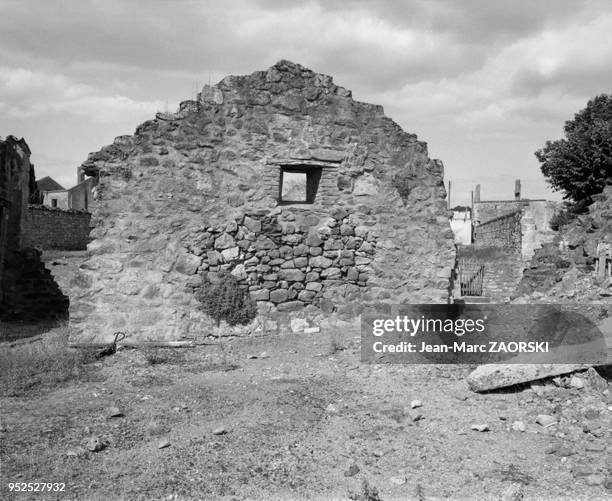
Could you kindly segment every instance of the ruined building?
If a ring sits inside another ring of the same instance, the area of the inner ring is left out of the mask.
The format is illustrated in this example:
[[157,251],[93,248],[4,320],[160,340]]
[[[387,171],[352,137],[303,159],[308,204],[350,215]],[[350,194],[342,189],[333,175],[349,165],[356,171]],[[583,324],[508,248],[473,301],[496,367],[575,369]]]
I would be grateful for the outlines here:
[[36,320],[62,317],[67,314],[68,298],[59,290],[50,273],[40,260],[40,251],[28,247],[25,228],[28,220],[28,202],[39,202],[40,198],[35,183],[34,168],[30,161],[30,150],[25,141],[9,135],[5,140],[0,140],[0,320]]
[[133,136],[122,136],[89,157],[82,167],[84,174],[98,178],[96,199],[90,203],[94,227],[89,248],[91,254],[71,292],[71,325],[77,337],[109,338],[120,329],[134,339],[173,339],[202,337],[210,333],[213,321],[200,311],[194,294],[205,275],[212,280],[224,269],[236,276],[258,304],[259,316],[250,328],[261,328],[262,318],[276,322],[299,317],[310,323],[331,312],[347,317],[357,316],[363,303],[448,302],[455,251],[446,208],[442,162],[428,158],[426,145],[384,115],[382,107],[353,100],[350,91],[335,84],[331,78],[284,60],[267,70],[244,76],[228,76],[214,86],[205,86],[195,101],[183,101],[177,113],[162,113],[139,126]]
[[525,268],[529,265],[535,251],[553,240],[555,233],[550,227],[550,220],[558,209],[558,203],[540,199],[526,199],[521,197],[521,182],[516,180],[513,199],[501,200],[481,200],[480,185],[475,187],[472,209],[472,218],[470,222],[472,235],[470,245],[459,247],[459,279],[462,296],[481,296],[493,301],[507,300],[515,296]]

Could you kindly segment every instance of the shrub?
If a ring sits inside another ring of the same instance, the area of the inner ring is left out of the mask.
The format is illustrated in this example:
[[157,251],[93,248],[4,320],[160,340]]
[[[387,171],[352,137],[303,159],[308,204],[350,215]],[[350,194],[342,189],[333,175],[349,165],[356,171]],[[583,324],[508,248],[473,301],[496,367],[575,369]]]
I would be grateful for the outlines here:
[[588,205],[585,203],[568,203],[566,202],[563,209],[558,210],[550,219],[549,226],[553,231],[557,231],[571,222],[579,215],[588,211]]
[[221,272],[217,276],[214,282],[205,277],[202,282],[202,285],[196,294],[196,299],[201,303],[201,307],[204,312],[215,320],[217,328],[222,320],[231,326],[240,325],[247,325],[257,316],[257,310],[256,303],[250,297],[247,290],[242,288],[237,278],[226,272]]

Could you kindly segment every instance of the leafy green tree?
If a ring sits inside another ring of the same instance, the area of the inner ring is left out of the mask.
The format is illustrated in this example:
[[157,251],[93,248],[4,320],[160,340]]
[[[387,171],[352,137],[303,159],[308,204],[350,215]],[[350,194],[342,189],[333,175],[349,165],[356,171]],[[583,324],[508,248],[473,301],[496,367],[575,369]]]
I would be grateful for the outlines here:
[[241,288],[238,279],[229,273],[225,272],[221,272],[214,283],[205,278],[200,289],[196,292],[196,297],[201,304],[202,310],[216,321],[217,328],[224,319],[230,326],[241,325],[246,325],[252,321],[257,315],[257,308],[255,303],[250,297],[247,290]]
[[590,100],[584,109],[575,114],[574,119],[566,122],[564,128],[565,138],[554,141],[547,141],[544,147],[534,153],[541,164],[541,170],[555,191],[565,191],[564,198],[579,206],[591,203],[593,195],[600,193],[607,184],[612,184],[612,95],[603,94]]

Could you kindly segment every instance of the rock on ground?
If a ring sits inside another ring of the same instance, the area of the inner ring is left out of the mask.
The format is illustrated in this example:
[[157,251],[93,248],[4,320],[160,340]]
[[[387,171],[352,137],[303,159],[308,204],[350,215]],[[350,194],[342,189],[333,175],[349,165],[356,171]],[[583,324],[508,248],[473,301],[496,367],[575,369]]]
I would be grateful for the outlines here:
[[529,382],[563,374],[568,374],[580,370],[588,369],[589,365],[578,364],[488,364],[480,366],[476,369],[468,376],[467,381],[469,387],[472,391],[479,392],[489,391]]

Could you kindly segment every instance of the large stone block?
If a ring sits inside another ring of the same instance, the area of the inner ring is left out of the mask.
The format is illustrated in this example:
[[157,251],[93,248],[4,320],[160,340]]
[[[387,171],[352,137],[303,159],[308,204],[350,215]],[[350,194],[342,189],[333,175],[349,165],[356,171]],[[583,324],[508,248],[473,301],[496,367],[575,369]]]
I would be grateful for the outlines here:
[[227,248],[220,252],[223,257],[223,261],[226,262],[232,261],[238,259],[238,258],[240,254],[240,248],[236,246],[236,247]]
[[305,274],[301,270],[295,269],[282,269],[278,272],[280,280],[286,280],[290,282],[303,281],[305,278]]
[[235,239],[230,235],[226,233],[223,233],[216,239],[214,245],[215,249],[223,250],[231,247],[235,247],[236,245]]
[[309,258],[309,262],[310,266],[317,268],[327,268],[331,266],[333,262],[331,259],[326,258],[322,256],[317,256]]
[[341,277],[341,270],[338,268],[327,268],[323,270],[322,269],[321,276],[322,278],[329,279],[337,279]]
[[269,299],[274,303],[281,303],[288,300],[288,290],[286,289],[275,289],[277,290],[272,290],[269,295]]
[[258,290],[250,291],[250,298],[256,301],[268,301],[270,298],[270,291],[266,289],[262,289]]
[[261,221],[246,216],[244,219],[243,225],[251,232],[253,233],[257,233],[261,232]]
[[202,261],[202,258],[191,254],[184,254],[179,256],[175,264],[174,270],[180,273],[188,275],[192,275],[196,273]]

